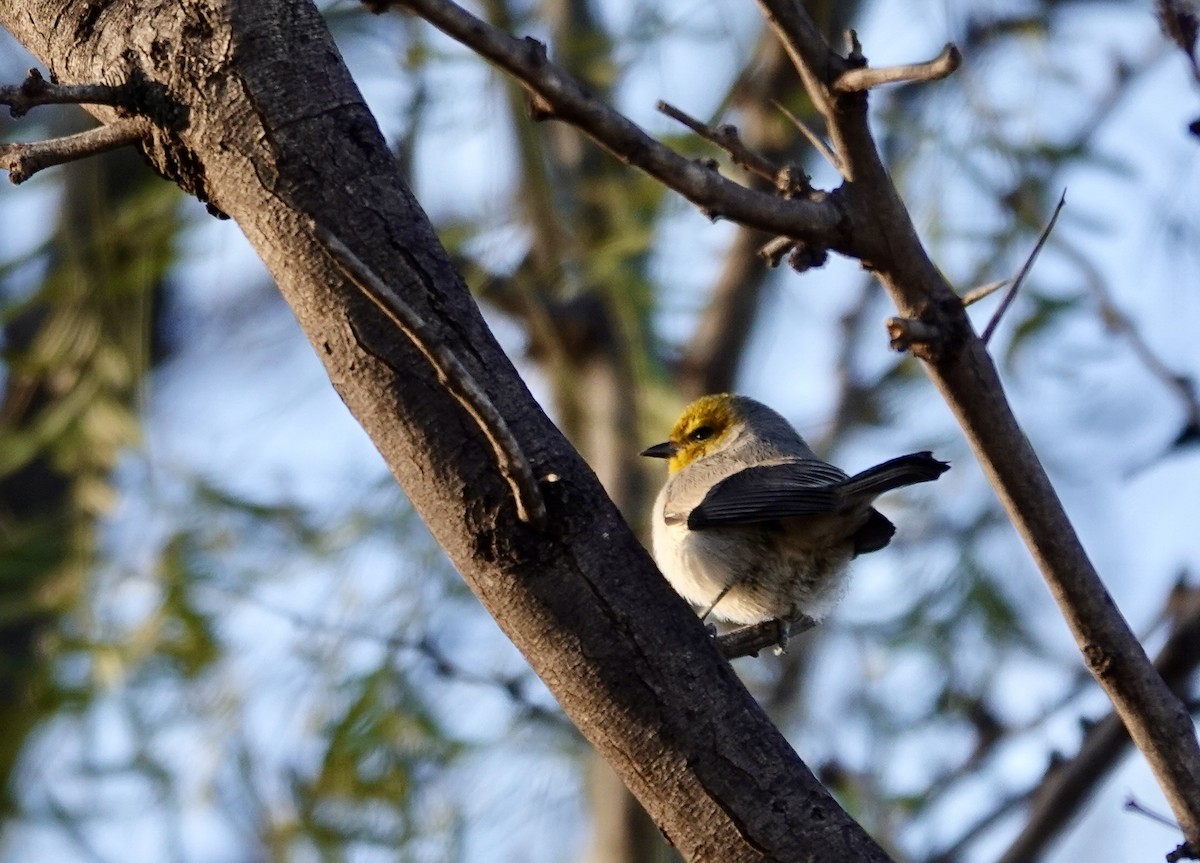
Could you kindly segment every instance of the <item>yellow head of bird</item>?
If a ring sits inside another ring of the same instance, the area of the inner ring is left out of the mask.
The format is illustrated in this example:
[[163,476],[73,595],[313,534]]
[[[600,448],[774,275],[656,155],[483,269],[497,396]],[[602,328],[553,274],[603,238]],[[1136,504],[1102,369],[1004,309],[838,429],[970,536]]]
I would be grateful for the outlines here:
[[645,450],[642,455],[668,459],[669,474],[674,474],[698,459],[720,448],[736,423],[741,419],[733,395],[724,393],[704,396],[691,404],[685,409],[673,427],[668,440]]

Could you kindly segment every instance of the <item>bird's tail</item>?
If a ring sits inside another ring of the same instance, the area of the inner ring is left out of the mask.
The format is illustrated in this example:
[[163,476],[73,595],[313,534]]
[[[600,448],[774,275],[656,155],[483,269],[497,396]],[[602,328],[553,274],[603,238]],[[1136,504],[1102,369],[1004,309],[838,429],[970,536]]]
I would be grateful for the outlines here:
[[841,484],[840,491],[846,497],[871,499],[888,491],[914,484],[936,480],[943,473],[949,469],[949,464],[934,458],[931,452],[925,451],[894,458],[854,475]]

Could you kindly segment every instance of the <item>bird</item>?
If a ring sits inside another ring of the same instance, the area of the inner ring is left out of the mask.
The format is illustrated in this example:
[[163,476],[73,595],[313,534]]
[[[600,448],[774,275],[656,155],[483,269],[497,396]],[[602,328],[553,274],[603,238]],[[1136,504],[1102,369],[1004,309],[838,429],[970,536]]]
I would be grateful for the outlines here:
[[881,493],[936,479],[950,467],[926,451],[896,457],[852,476],[818,457],[792,425],[772,408],[744,395],[724,393],[703,396],[685,408],[665,441],[645,449],[640,455],[668,461],[668,477],[656,499],[652,516],[652,552],[658,566],[676,592],[714,620],[746,626],[776,621],[785,626],[807,619],[820,623],[846,591],[848,565],[853,558],[886,547],[896,527],[871,504]]

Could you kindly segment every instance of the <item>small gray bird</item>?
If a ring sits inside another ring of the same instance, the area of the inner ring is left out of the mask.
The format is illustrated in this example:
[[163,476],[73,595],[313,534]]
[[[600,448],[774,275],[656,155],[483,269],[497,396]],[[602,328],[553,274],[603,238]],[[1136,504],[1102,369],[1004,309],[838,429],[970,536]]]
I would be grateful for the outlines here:
[[751,398],[729,394],[704,396],[686,408],[672,430],[669,440],[646,449],[641,455],[668,459],[669,478],[656,499],[653,515],[653,556],[675,590],[707,615],[741,625],[773,620],[789,623],[805,616],[820,621],[845,592],[847,566],[854,557],[886,547],[895,531],[894,524],[871,506],[875,498],[887,491],[936,479],[950,467],[927,451],[900,456],[852,476],[817,457],[791,425],[777,412]]

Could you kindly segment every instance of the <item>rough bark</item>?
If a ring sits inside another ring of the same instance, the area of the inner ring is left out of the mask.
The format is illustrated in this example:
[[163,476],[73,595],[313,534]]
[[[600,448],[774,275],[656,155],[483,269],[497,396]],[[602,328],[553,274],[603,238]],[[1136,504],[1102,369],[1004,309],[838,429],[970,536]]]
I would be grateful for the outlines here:
[[814,189],[799,197],[766,197],[714,174],[701,178],[694,163],[681,164],[676,156],[582,87],[534,46],[489,27],[451,0],[396,0],[523,82],[541,119],[555,118],[580,127],[617,157],[659,179],[710,214],[718,214],[801,241],[813,254],[833,250],[859,260],[886,288],[902,317],[889,320],[893,346],[918,356],[960,424],[985,473],[1038,566],[1077,643],[1087,667],[1109,697],[1162,788],[1186,840],[1177,853],[1200,855],[1200,748],[1189,713],[1157,673],[1104,586],[1080,542],[1042,466],[1014,416],[985,344],[975,335],[962,303],[927,254],[877,150],[868,120],[866,90],[874,84],[902,80],[932,81],[954,71],[962,57],[951,45],[929,62],[869,71],[853,32],[848,57],[833,51],[797,0],[757,0],[765,17],[783,45],[816,108],[823,115],[843,184],[828,194]]
[[[271,271],[346,404],[357,417],[459,571],[558,698],[566,712],[615,768],[686,858],[698,860],[886,860],[886,855],[834,803],[747,693],[680,599],[671,592],[587,468],[538,407],[495,342],[409,191],[314,7],[306,0],[150,2],[119,4],[32,0],[0,6],[1,22],[63,82],[140,82],[140,110],[155,123],[146,153],[162,173],[236,220]],[[521,521],[485,437],[436,378],[425,357],[348,284],[312,237],[312,219],[331,229],[421,315],[498,406],[542,482],[549,517],[540,531]],[[97,116],[110,123],[117,110],[96,108]]]

